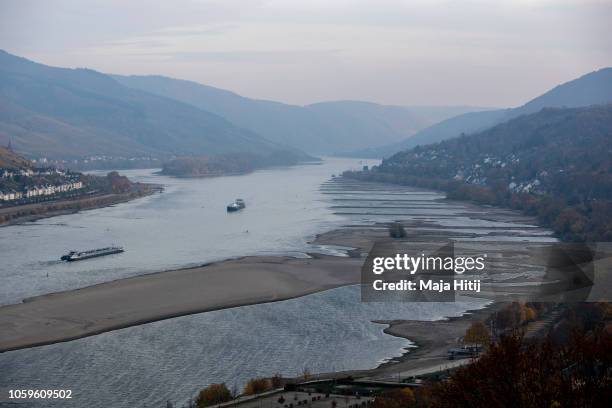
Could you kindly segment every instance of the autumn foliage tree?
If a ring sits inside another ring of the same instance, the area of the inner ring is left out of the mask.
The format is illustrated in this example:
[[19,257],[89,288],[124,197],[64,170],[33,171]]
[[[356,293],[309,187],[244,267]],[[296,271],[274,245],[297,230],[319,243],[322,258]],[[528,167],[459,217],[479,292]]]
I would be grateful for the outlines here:
[[520,327],[531,321],[537,319],[538,315],[538,310],[543,310],[541,304],[513,302],[507,305],[496,313],[494,319],[496,328],[502,331],[515,329]]
[[568,345],[557,345],[549,340],[539,343],[525,345],[519,336],[505,336],[477,361],[456,371],[448,381],[435,384],[429,391],[431,407],[443,408],[458,407],[481,408],[490,407],[600,407],[607,406],[612,396],[612,336],[607,332],[600,330],[594,333],[575,335]]
[[243,394],[248,395],[253,395],[268,391],[272,389],[272,381],[267,378],[251,378],[247,383],[244,388]]
[[123,193],[128,192],[132,189],[132,184],[127,177],[119,175],[116,171],[107,173],[107,178],[108,182],[113,193]]
[[232,400],[232,396],[230,391],[224,383],[219,384],[212,384],[200,391],[196,400],[197,407],[200,408],[218,404]]
[[466,331],[464,338],[464,343],[469,344],[479,344],[484,346],[488,346],[491,340],[490,332],[486,325],[482,322],[478,321],[479,322],[473,322],[469,328]]

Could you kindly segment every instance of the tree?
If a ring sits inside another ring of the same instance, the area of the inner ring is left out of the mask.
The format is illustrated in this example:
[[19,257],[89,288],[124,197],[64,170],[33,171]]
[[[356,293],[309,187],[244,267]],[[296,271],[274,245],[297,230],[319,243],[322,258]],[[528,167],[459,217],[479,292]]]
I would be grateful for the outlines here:
[[525,318],[528,322],[536,320],[537,316],[537,312],[531,307],[527,306],[525,306]]
[[244,395],[253,395],[261,393],[270,390],[272,387],[271,381],[266,378],[252,378],[246,383],[244,390]]
[[120,175],[115,171],[108,173],[106,177],[111,189],[113,193],[121,193],[130,192],[132,185],[128,178]]
[[561,234],[582,234],[588,221],[581,213],[574,208],[567,208],[562,211],[555,220],[553,224],[555,231]]
[[477,321],[479,322],[473,322],[469,328],[466,331],[464,338],[464,343],[475,344],[487,345],[490,343],[491,339],[489,330],[483,322]]
[[449,380],[433,385],[430,390],[431,400],[431,407],[440,408],[463,407],[467,408],[510,407],[528,408],[535,407],[600,407],[607,406],[612,396],[612,378],[609,374],[611,365],[610,352],[612,348],[612,336],[603,331],[598,330],[590,333],[576,332],[572,341],[565,345],[557,345],[549,339],[539,343],[524,344],[520,336],[503,336],[498,344],[493,345],[488,352],[475,362],[453,372]]
[[197,407],[200,408],[218,404],[232,400],[232,396],[228,388],[226,386],[224,382],[220,384],[212,384],[201,390],[196,400]]

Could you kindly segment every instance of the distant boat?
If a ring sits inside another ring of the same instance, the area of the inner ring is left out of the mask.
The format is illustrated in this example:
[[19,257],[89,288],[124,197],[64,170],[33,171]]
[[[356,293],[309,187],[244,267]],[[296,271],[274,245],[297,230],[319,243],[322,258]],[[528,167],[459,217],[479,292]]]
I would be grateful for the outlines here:
[[117,246],[108,247],[85,251],[70,251],[68,254],[64,255],[59,259],[70,262],[93,258],[108,255],[114,254],[121,253],[125,251],[123,247]]
[[232,203],[227,206],[227,212],[235,212],[243,209],[247,206],[246,205],[243,199],[238,198]]
[[459,358],[468,358],[478,356],[483,349],[481,344],[474,344],[472,345],[465,345],[461,347],[457,348],[451,348],[448,352],[448,359],[453,360]]

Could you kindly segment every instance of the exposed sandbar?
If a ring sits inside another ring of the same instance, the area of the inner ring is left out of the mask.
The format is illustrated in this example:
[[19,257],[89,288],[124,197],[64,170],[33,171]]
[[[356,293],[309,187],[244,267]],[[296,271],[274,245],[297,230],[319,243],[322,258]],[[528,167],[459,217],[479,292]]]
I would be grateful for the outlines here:
[[359,282],[362,260],[358,258],[346,258],[326,256],[316,256],[309,259],[299,259],[287,257],[249,257],[210,264],[200,267],[163,272],[114,281],[74,290],[55,293],[26,299],[24,303],[0,307],[0,352],[76,339],[112,330],[179,316],[244,305],[289,299],[323,290]]

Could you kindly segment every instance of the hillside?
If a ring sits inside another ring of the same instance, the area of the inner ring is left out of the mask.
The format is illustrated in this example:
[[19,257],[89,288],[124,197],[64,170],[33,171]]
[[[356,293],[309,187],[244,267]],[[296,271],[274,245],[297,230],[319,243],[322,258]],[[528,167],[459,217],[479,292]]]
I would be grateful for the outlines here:
[[466,113],[443,121],[418,132],[413,136],[400,142],[356,152],[352,154],[361,157],[388,157],[394,153],[420,145],[424,145],[484,130],[498,124],[525,114],[535,113],[543,108],[549,107],[570,108],[612,103],[612,68],[604,68],[560,85],[526,103],[519,107],[511,109],[502,109],[490,111]]
[[228,91],[188,81],[159,76],[123,76],[113,75],[114,79],[126,86],[183,102],[216,114],[239,126],[253,131],[272,141],[295,147],[310,153],[332,153],[357,149],[398,141],[428,126],[455,115],[483,108],[457,107],[418,107],[412,108],[380,105],[374,103],[354,101],[341,101],[320,103],[304,106],[298,106],[263,100],[250,99]]
[[70,69],[49,67],[0,51],[0,144],[6,144],[10,137],[16,151],[31,156],[37,156],[69,158],[93,155],[169,157],[173,155],[190,154],[210,155],[248,151],[252,152],[267,153],[280,147],[250,131],[235,126],[223,118],[190,105],[124,86],[108,76],[88,69]]
[[31,168],[31,163],[22,157],[7,149],[3,147],[0,147],[0,168],[9,168],[13,169],[22,168]]
[[415,185],[445,190],[450,198],[473,200],[480,203],[507,206],[522,210],[527,214],[536,215],[543,224],[553,228],[562,239],[574,241],[612,241],[612,137],[612,104],[582,108],[546,108],[534,114],[521,116],[482,132],[412,149],[394,155],[370,172],[348,173],[350,177]]

